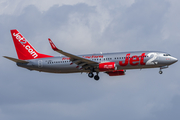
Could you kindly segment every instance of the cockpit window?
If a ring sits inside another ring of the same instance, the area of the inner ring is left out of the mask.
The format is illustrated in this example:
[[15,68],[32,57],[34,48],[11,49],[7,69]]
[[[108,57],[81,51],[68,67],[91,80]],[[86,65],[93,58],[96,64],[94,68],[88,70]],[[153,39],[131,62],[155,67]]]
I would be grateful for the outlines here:
[[163,54],[163,56],[172,56],[169,54]]

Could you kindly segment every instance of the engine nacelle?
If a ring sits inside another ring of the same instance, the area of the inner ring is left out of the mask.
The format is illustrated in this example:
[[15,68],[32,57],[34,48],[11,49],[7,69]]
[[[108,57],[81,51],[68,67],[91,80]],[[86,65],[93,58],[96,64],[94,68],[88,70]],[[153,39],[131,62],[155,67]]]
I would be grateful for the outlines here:
[[100,63],[99,66],[99,70],[100,72],[109,71],[117,70],[117,68],[115,62],[107,62],[105,63]]
[[110,76],[118,76],[125,75],[125,74],[124,70],[114,70],[116,71],[108,72],[106,73]]

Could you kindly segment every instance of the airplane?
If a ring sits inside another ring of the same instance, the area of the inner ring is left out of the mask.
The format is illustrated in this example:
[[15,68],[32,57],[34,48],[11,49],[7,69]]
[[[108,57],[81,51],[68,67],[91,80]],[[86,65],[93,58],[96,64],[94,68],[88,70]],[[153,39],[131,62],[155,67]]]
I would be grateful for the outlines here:
[[[34,70],[42,72],[55,73],[83,73],[83,72],[87,73],[90,78],[94,77],[95,81],[100,79],[99,75],[99,72],[103,72],[109,75],[110,76],[120,76],[125,75],[126,70],[135,69],[156,68],[160,68],[159,73],[162,74],[162,69],[168,68],[168,66],[173,64],[177,62],[179,60],[178,59],[165,52],[151,51],[140,51],[126,52],[106,53],[92,54],[80,55],[76,55],[69,53],[57,48],[50,38],[48,39],[51,46],[53,50],[63,55],[64,56],[57,56],[57,57],[40,53],[36,51],[34,47],[28,42],[18,30],[14,29],[10,31],[13,39],[17,54],[18,58],[19,59],[6,56],[2,56],[12,61],[16,62],[17,66],[24,68],[26,68],[29,70]],[[96,73],[96,75],[93,74]]]

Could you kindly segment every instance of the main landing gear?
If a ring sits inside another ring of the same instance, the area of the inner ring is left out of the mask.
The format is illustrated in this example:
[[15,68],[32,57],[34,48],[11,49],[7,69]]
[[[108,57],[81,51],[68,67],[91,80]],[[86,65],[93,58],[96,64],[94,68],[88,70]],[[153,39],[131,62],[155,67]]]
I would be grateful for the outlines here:
[[97,75],[94,76],[93,72],[91,72],[87,75],[91,78],[95,77],[94,78],[97,82],[100,78],[98,75],[98,71],[97,74]]
[[91,72],[87,75],[91,78],[95,77],[93,76],[95,75]]

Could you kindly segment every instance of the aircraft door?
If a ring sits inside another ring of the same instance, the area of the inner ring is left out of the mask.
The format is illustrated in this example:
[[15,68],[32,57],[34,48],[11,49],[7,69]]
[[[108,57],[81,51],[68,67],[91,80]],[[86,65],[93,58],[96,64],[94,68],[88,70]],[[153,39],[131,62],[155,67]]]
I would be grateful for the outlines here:
[[41,68],[43,67],[43,60],[39,60],[38,63],[38,67]]

